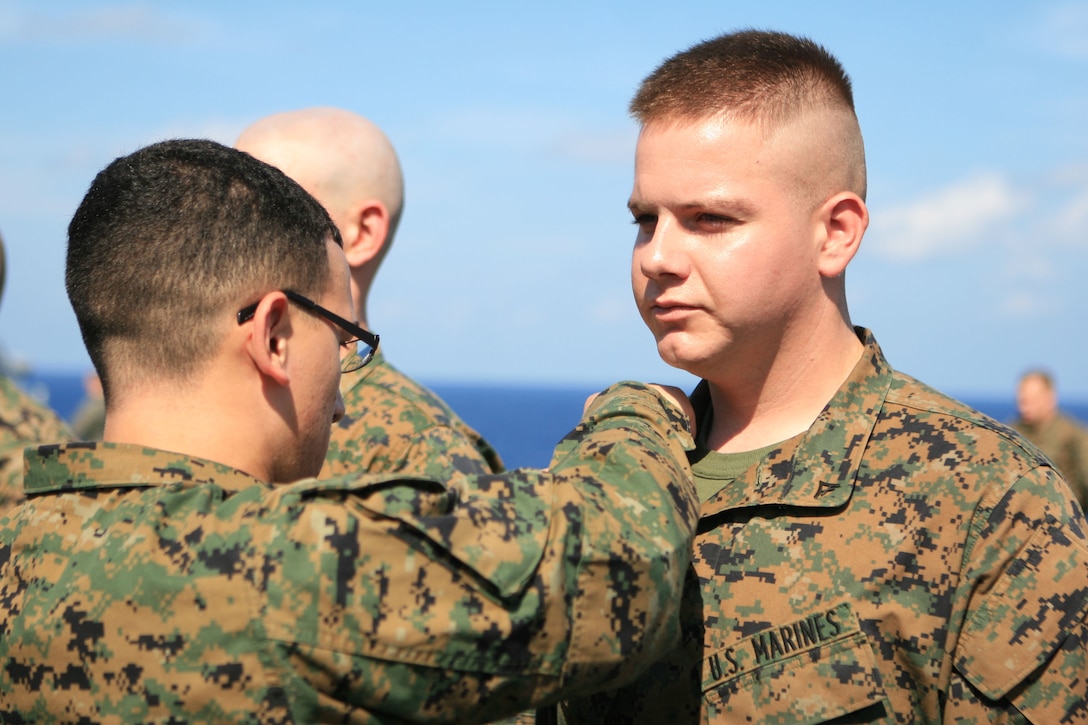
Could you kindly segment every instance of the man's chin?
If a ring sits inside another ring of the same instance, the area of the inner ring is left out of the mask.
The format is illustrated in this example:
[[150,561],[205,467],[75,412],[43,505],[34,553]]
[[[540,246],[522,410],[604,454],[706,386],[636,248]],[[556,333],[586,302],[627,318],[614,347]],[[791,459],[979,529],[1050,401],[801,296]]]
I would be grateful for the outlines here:
[[660,358],[667,364],[675,368],[684,369],[690,360],[691,351],[687,347],[683,334],[676,332],[667,332],[657,336],[657,350]]
[[694,369],[698,367],[697,362],[692,360],[671,348],[664,347],[659,344],[658,348],[659,356],[663,362],[672,367],[678,369],[694,374]]
[[713,369],[712,360],[704,353],[676,343],[679,341],[666,338],[658,341],[658,351],[660,359],[671,367],[681,370],[696,377],[705,378],[709,370]]

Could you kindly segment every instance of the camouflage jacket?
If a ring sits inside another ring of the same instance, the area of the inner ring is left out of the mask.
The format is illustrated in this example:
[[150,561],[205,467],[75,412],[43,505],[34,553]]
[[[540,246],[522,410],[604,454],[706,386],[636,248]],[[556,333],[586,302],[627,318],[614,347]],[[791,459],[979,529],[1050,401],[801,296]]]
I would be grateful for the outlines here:
[[19,388],[15,383],[4,375],[0,375],[0,514],[23,499],[23,449],[32,444],[69,440],[73,437],[68,427],[54,412]]
[[570,437],[566,452],[551,469],[457,478],[456,484],[386,475],[368,475],[272,486],[219,464],[158,450],[108,443],[73,443],[28,451],[28,500],[0,520],[0,722],[320,722],[484,722],[570,694],[628,681],[679,639],[678,605],[699,510],[684,453],[692,439],[679,410],[638,384],[620,384],[597,399]]
[[[1034,723],[1042,725],[1088,721],[1088,548],[1084,516],[1059,476],[1037,449],[1006,427],[890,368],[871,334],[859,329],[867,348],[852,373],[807,432],[782,444],[703,504],[690,581],[682,611],[684,642],[631,687],[566,705],[567,722],[716,723]],[[704,382],[692,397],[698,411],[709,404]]]
[[343,474],[360,472],[381,473],[387,472],[408,473],[443,479],[454,473],[475,474],[499,472],[504,468],[499,456],[479,434],[465,423],[436,395],[392,366],[379,351],[370,363],[358,371],[343,376],[341,388],[346,410],[345,416],[333,427],[325,465],[319,477],[327,478]]

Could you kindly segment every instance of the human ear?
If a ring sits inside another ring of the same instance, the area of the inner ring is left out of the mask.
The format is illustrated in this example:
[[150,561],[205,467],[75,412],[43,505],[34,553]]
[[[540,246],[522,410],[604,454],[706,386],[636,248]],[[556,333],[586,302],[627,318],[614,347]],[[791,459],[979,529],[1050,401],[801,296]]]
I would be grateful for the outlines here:
[[289,385],[290,377],[287,366],[288,342],[291,336],[291,325],[288,313],[289,302],[283,292],[275,291],[267,294],[258,304],[252,319],[252,331],[247,344],[248,353],[259,372],[281,385]]
[[820,209],[820,216],[822,234],[818,266],[821,277],[832,278],[841,275],[857,252],[868,225],[869,217],[865,202],[857,195],[851,192],[841,192],[827,199]]
[[349,215],[351,220],[347,229],[341,230],[346,258],[350,267],[355,268],[364,265],[379,257],[387,239],[390,226],[390,216],[386,207],[380,200],[370,199],[359,203]]

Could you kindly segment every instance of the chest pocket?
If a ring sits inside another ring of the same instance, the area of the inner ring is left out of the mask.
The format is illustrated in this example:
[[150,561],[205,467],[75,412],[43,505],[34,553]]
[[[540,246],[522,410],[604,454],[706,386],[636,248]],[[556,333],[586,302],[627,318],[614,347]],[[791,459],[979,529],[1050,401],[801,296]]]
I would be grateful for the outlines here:
[[712,721],[719,717],[728,722],[790,722],[799,725],[824,722],[869,708],[883,708],[890,713],[874,654],[858,623],[856,615],[848,602],[814,614],[805,618],[770,628],[730,644],[706,656],[703,663],[703,698]]

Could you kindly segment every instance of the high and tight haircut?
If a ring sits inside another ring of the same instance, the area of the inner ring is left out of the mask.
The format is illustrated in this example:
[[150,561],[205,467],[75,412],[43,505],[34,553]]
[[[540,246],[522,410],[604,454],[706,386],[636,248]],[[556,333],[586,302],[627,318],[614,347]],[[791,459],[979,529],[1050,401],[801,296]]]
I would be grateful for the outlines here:
[[108,403],[114,371],[152,381],[159,377],[185,377],[197,372],[219,347],[221,334],[234,311],[270,291],[287,288],[312,297],[323,294],[330,275],[326,239],[341,243],[338,231],[323,207],[284,173],[240,151],[206,140],[170,140],[151,145],[113,161],[97,175],[69,224],[65,284],[89,355],[100,376]]
[[811,40],[779,32],[748,29],[720,36],[697,44],[668,59],[643,80],[629,107],[630,113],[643,126],[653,122],[690,122],[719,117],[758,124],[766,130],[775,128],[801,112],[820,105],[839,106],[854,113],[852,83],[839,61],[824,48]]

